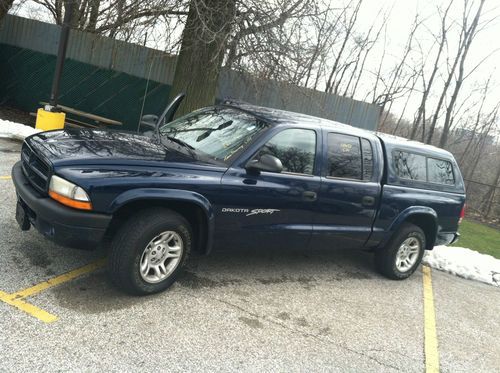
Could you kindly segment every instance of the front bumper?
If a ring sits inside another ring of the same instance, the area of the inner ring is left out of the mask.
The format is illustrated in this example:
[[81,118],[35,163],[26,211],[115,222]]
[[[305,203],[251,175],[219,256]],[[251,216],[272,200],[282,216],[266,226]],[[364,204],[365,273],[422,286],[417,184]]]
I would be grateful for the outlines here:
[[41,196],[29,183],[22,171],[21,162],[17,162],[12,169],[12,179],[14,183],[19,202],[25,210],[28,216],[30,222],[41,234],[55,242],[64,246],[72,247],[82,249],[91,250],[95,249],[102,240],[105,234],[111,220],[111,215],[81,211],[67,207],[55,201],[48,197]]

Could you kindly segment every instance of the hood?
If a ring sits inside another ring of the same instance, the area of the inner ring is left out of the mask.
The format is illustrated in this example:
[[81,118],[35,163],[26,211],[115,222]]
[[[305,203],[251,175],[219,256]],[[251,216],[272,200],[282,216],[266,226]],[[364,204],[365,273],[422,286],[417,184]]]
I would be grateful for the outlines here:
[[92,164],[106,164],[119,162],[148,161],[167,161],[171,162],[217,164],[218,162],[194,150],[189,149],[168,140],[161,143],[156,140],[146,136],[131,132],[104,130],[76,129],[66,129],[56,131],[42,132],[25,139],[30,147],[39,152],[41,156],[55,165],[70,164],[81,164],[85,163]]

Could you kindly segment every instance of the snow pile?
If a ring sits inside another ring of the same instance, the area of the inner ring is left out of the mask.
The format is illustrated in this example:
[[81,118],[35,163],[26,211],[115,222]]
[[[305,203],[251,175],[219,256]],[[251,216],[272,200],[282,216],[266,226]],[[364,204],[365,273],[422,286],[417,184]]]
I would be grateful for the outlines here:
[[458,247],[436,246],[432,251],[426,251],[422,262],[433,268],[440,270],[465,278],[479,281],[500,287],[500,260],[488,255],[477,252],[466,248]]
[[40,130],[18,123],[0,119],[0,138],[10,138],[19,140],[23,140],[28,136],[40,132]]

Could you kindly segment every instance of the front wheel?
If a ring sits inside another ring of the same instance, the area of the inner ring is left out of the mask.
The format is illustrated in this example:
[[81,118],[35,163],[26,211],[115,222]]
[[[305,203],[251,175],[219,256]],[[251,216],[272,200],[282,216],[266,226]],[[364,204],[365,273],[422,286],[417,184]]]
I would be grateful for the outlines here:
[[110,276],[113,283],[123,290],[131,294],[142,295],[151,294],[163,291],[174,283],[188,256],[191,248],[191,228],[188,222],[180,215],[173,211],[166,209],[156,208],[140,212],[131,218],[120,228],[112,241],[108,266]]
[[424,253],[426,242],[424,233],[420,227],[410,223],[404,223],[400,229],[391,240],[387,246],[375,252],[375,265],[377,270],[383,275],[391,279],[401,280],[409,277],[416,269],[421,262]]

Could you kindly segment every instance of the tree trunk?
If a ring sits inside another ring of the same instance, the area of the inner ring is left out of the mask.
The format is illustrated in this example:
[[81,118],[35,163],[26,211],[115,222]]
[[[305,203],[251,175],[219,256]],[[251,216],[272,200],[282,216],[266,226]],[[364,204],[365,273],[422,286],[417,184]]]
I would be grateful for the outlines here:
[[62,25],[63,19],[63,0],[55,0],[54,11],[54,15],[56,24],[58,25]]
[[0,0],[0,20],[4,18],[4,17],[8,12],[12,6],[14,0]]
[[99,15],[100,0],[91,0],[90,2],[90,6],[89,17],[86,29],[86,31],[93,32],[95,32],[97,24],[98,15]]
[[66,12],[69,8],[69,3],[73,3],[72,13],[71,18],[69,24],[71,29],[76,29],[78,28],[79,20],[81,15],[80,10],[81,1],[79,0],[64,0],[64,11]]
[[235,14],[235,0],[191,0],[189,12],[182,38],[181,50],[177,59],[175,74],[170,94],[170,99],[182,92],[187,94],[177,113],[177,117],[202,107],[214,104],[219,75],[224,54],[225,45]]

